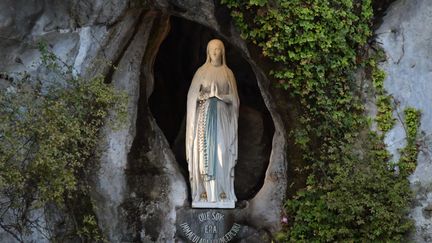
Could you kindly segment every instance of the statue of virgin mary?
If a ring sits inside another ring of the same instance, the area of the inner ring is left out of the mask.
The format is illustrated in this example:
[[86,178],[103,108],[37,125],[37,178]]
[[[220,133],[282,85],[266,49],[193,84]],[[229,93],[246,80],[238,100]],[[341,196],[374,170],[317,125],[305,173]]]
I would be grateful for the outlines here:
[[238,149],[238,139],[237,135],[239,108],[239,100],[235,78],[231,70],[227,67],[225,59],[225,49],[222,41],[215,39],[209,42],[207,46],[207,56],[206,61],[195,73],[188,93],[187,102],[186,147],[186,157],[188,166],[192,197],[192,208],[234,208],[237,200],[234,191],[234,167],[237,161]]

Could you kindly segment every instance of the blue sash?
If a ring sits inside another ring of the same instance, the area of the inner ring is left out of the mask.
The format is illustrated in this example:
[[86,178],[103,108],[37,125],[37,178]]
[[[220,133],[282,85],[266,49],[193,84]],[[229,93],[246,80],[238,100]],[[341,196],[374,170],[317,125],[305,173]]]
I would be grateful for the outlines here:
[[218,100],[216,97],[212,97],[208,99],[208,103],[209,101],[206,117],[205,135],[204,139],[206,154],[204,163],[204,167],[207,181],[215,179],[216,166],[217,160],[217,121],[218,117],[217,110],[217,104]]

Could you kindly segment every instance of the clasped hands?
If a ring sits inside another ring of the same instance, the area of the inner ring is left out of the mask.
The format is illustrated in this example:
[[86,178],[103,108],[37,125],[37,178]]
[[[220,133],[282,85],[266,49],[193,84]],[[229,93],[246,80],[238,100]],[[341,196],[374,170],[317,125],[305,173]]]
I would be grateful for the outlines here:
[[200,92],[199,96],[199,100],[205,100],[212,97],[215,97],[222,101],[226,103],[229,103],[228,98],[227,100],[226,95],[219,95],[218,89],[217,85],[213,82],[211,85],[210,89],[210,93]]

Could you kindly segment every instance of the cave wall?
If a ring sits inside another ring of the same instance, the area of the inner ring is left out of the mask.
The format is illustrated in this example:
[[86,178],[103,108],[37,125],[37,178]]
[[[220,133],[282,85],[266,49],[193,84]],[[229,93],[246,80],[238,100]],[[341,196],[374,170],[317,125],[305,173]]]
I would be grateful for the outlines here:
[[[41,66],[40,55],[37,49],[37,43],[42,40],[47,42],[57,56],[68,65],[72,65],[77,72],[84,76],[89,75],[85,72],[101,72],[106,75],[109,68],[107,62],[118,62],[126,45],[133,34],[134,27],[139,18],[140,13],[133,10],[127,12],[125,1],[42,1],[37,0],[33,1],[0,1],[0,8],[5,11],[0,12],[0,53],[2,57],[0,61],[0,71],[12,74],[25,71],[42,80],[49,78]],[[55,209],[45,208],[36,211],[32,217],[39,220],[39,224],[43,227],[37,231],[30,232],[24,239],[25,242],[48,242],[47,236],[60,232],[64,233],[63,229],[56,229],[57,225],[65,222],[65,213]],[[117,201],[118,191],[124,189],[117,173],[109,181],[115,185],[112,189],[112,202]],[[17,242],[7,233],[0,229],[0,242]],[[129,130],[119,131],[122,137],[128,137]],[[129,125],[133,118],[133,113],[130,113],[128,121]],[[123,144],[117,144],[116,149],[121,150]],[[53,232],[49,232],[45,227],[54,228]],[[93,63],[98,67],[87,69]],[[121,88],[120,82],[115,82],[117,87]],[[111,166],[115,168],[119,168],[118,163]],[[103,63],[98,63],[94,60],[102,60],[103,57]],[[105,184],[100,180],[100,185]],[[112,213],[107,211],[108,216]]]

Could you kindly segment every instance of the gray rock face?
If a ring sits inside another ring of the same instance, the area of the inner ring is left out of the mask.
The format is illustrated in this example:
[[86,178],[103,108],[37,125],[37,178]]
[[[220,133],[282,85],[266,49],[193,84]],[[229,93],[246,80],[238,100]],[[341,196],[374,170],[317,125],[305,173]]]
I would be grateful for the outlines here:
[[[12,73],[26,70],[32,75],[43,77],[44,73],[40,65],[40,56],[36,47],[38,41],[45,40],[57,56],[66,63],[73,66],[76,73],[85,77],[101,74],[118,89],[128,94],[128,112],[127,121],[121,129],[104,128],[101,134],[101,141],[98,149],[99,163],[91,178],[91,195],[96,207],[95,212],[99,226],[109,242],[173,242],[176,234],[177,209],[189,206],[187,183],[163,133],[159,128],[148,107],[148,98],[152,94],[154,85],[153,66],[158,49],[169,30],[169,15],[179,16],[207,27],[227,40],[244,58],[254,73],[264,104],[271,116],[274,127],[270,158],[259,158],[260,161],[269,161],[266,171],[264,164],[259,168],[265,172],[264,184],[253,198],[244,203],[240,211],[244,225],[242,230],[245,240],[267,239],[264,232],[274,232],[280,228],[280,214],[286,189],[286,143],[285,130],[269,89],[269,81],[248,50],[245,43],[230,23],[220,17],[220,6],[215,6],[213,1],[161,1],[87,0],[55,1],[48,0],[22,1],[5,0],[0,3],[0,26],[0,71]],[[28,242],[43,242],[44,236],[39,232],[34,232],[26,238]],[[0,242],[15,242],[6,232],[0,230]],[[260,115],[250,111],[249,121],[261,124]],[[47,224],[52,219],[46,218]],[[110,64],[116,65],[115,70]]]
[[[112,82],[117,88],[126,92],[128,96],[128,120],[123,129],[117,130],[106,129],[103,138],[100,168],[96,174],[94,190],[94,197],[97,198],[97,207],[96,211],[99,221],[104,227],[104,232],[111,241],[122,241],[123,236],[127,229],[127,224],[124,217],[121,217],[120,206],[127,196],[128,190],[126,183],[126,176],[125,172],[128,162],[128,154],[131,148],[136,132],[136,126],[137,108],[139,93],[139,78],[140,63],[144,54],[146,43],[145,41],[149,26],[143,24],[139,28],[138,32],[133,36],[130,44],[119,62],[117,71],[112,75]],[[151,26],[151,22],[147,23]]]
[[411,1],[399,0],[390,6],[381,26],[376,32],[377,37],[387,56],[387,60],[381,65],[387,74],[385,82],[385,89],[393,96],[397,106],[394,116],[398,120],[396,126],[387,135],[385,141],[395,160],[399,157],[398,150],[405,145],[405,132],[403,120],[403,110],[407,107],[413,107],[422,111],[421,124],[420,128],[422,132],[418,142],[420,150],[417,167],[415,171],[409,178],[413,189],[416,194],[415,202],[409,214],[415,221],[416,229],[412,236],[412,240],[416,242],[432,242],[432,222],[430,218],[430,206],[432,202],[432,113],[431,105],[432,101],[432,41],[432,26],[428,23],[432,23],[432,6],[428,0],[415,0]]
[[260,184],[256,183],[262,179],[268,164],[268,159],[266,151],[271,145],[269,142],[263,115],[258,111],[245,105],[240,109],[239,126],[239,138],[243,138],[239,140],[239,156],[237,164],[235,168],[235,190],[237,198],[249,198],[260,189]]

